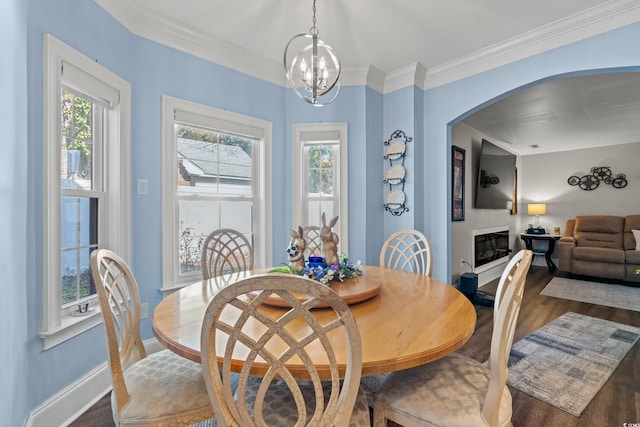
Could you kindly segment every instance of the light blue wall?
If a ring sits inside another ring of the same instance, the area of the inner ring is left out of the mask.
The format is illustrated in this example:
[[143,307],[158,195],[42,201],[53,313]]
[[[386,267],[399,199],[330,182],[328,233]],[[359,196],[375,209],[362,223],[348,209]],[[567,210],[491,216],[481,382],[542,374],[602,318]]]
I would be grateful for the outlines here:
[[[273,123],[273,169],[278,172],[288,167],[284,160],[284,129],[282,125],[284,114],[284,89],[201,59],[134,36],[131,40],[131,56],[132,112],[132,267],[141,290],[141,301],[149,301],[151,311],[163,296],[159,291],[162,281],[162,213],[161,172],[162,168],[161,123],[161,96],[167,95],[263,119]],[[149,196],[138,196],[135,190],[137,179],[147,179],[149,183]],[[144,338],[151,338],[148,320],[143,322]],[[274,177],[274,188],[283,188],[284,182]],[[283,231],[274,229],[274,233],[288,234],[287,229]]]
[[28,269],[33,270],[32,264],[27,262],[27,248],[33,246],[32,235],[28,234],[27,209],[31,182],[27,161],[27,59],[26,55],[27,17],[27,3],[22,0],[0,1],[0,55],[2,62],[0,69],[0,92],[2,99],[0,106],[0,127],[2,134],[0,165],[0,252],[0,286],[2,293],[0,300],[0,405],[0,425],[21,426],[30,407],[27,401],[28,389],[25,380],[28,376],[28,368],[25,353],[26,343],[32,337],[27,328],[30,304],[27,298]]
[[[416,208],[420,206],[421,197],[416,190],[416,185],[421,176],[417,169],[421,169],[420,163],[416,157],[416,150],[422,143],[422,135],[415,126],[423,120],[415,116],[416,108],[415,99],[421,99],[422,92],[414,86],[410,86],[395,91],[384,96],[383,116],[384,130],[384,135],[381,143],[390,139],[393,132],[399,130],[405,133],[406,137],[412,140],[406,144],[404,166],[406,171],[404,189],[406,196],[406,206],[410,210],[397,216],[385,211],[384,218],[384,234],[385,238],[394,232],[401,229],[415,229],[415,221],[417,212]],[[390,166],[389,160],[382,160],[383,175]],[[384,197],[389,193],[390,189],[388,184],[382,185]],[[392,185],[392,189],[402,189],[402,184]],[[393,161],[394,165],[402,163],[401,158]],[[380,159],[384,155],[384,149]]]
[[[0,349],[0,366],[11,369],[3,375],[0,424],[4,424],[5,413],[11,414],[9,421],[19,421],[48,398],[106,360],[102,326],[44,352],[38,335],[42,322],[42,201],[42,33],[47,31],[132,83],[132,268],[139,281],[142,297],[153,309],[161,297],[161,164],[160,109],[162,93],[260,118],[273,122],[273,243],[274,263],[286,244],[291,221],[291,194],[284,189],[291,188],[291,124],[303,122],[336,121],[349,123],[349,168],[350,256],[375,265],[386,232],[393,231],[383,210],[383,141],[395,127],[411,126],[415,133],[413,145],[413,208],[406,220],[429,235],[438,259],[449,259],[449,193],[450,159],[449,124],[475,107],[520,86],[561,73],[612,67],[640,65],[639,39],[640,25],[636,24],[425,92],[412,88],[384,96],[366,87],[345,87],[335,103],[320,109],[305,105],[291,91],[134,36],[93,2],[70,0],[30,0],[25,7],[20,0],[9,0],[0,6],[3,42],[0,52],[16,66],[0,68],[0,88],[8,96],[2,108],[3,129],[7,129],[0,176],[0,196],[5,239],[0,247],[2,281],[6,296],[2,303],[2,340],[10,344]],[[451,261],[434,263],[434,277],[448,279]],[[137,178],[149,179],[149,196],[137,196],[134,190]],[[143,322],[143,338],[152,338],[148,321]],[[397,104],[400,112],[392,113],[392,105]]]
[[[331,104],[319,108],[305,103],[291,90],[287,90],[286,105],[286,151],[283,156],[286,158],[285,171],[274,171],[274,182],[276,173],[283,175],[282,187],[273,187],[291,189],[292,171],[292,126],[297,123],[348,122],[348,146],[349,214],[349,258],[366,262],[368,239],[376,237],[374,232],[370,238],[366,220],[375,208],[364,189],[370,185],[367,176],[370,168],[376,166],[362,160],[369,156],[372,146],[375,150],[380,137],[376,127],[368,127],[367,99],[382,97],[364,86],[350,86],[342,88],[338,98]],[[282,232],[274,233],[274,264],[279,264],[278,254],[282,254],[280,261],[284,261],[284,250],[289,240],[287,230],[292,227],[292,219],[291,192],[284,190],[285,199],[281,202],[286,209],[281,219],[274,216],[274,230],[281,228]],[[275,224],[279,220],[283,224]]]
[[[636,42],[640,37],[640,23],[636,23],[615,30],[467,78],[426,91],[424,103],[425,130],[424,137],[426,150],[423,158],[425,171],[424,206],[425,229],[432,240],[434,253],[450,254],[450,179],[445,183],[444,179],[450,176],[450,126],[471,111],[496,98],[537,81],[569,73],[583,73],[595,70],[623,67],[636,67],[640,65],[640,45]],[[433,276],[441,280],[447,280],[451,271],[451,259],[447,264],[435,262]]]
[[[356,171],[366,164],[366,171],[364,175],[358,175],[358,180],[354,182],[350,181],[350,212],[353,206],[359,216],[351,216],[349,221],[353,224],[361,224],[357,235],[349,238],[358,240],[366,237],[366,255],[362,260],[368,264],[378,265],[380,249],[383,245],[385,237],[384,230],[384,212],[382,207],[384,202],[384,192],[380,190],[384,174],[381,161],[384,154],[382,142],[384,138],[384,126],[383,122],[384,110],[384,99],[383,95],[367,87],[366,91],[366,127],[368,136],[364,150],[360,150],[350,156],[350,162],[355,161],[354,166]],[[357,202],[362,193],[367,198],[363,201]],[[359,208],[358,203],[364,203],[364,213]]]
[[[162,262],[161,245],[161,98],[164,94],[252,116],[273,122],[273,170],[284,170],[290,166],[284,159],[284,89],[276,86],[133,35],[93,2],[32,0],[29,11],[28,44],[29,73],[29,166],[21,169],[30,173],[31,181],[29,226],[35,244],[29,245],[27,255],[19,258],[22,263],[33,258],[35,267],[26,287],[29,303],[26,359],[29,367],[27,378],[28,395],[26,406],[32,409],[107,359],[102,325],[44,352],[38,333],[42,326],[42,191],[41,156],[42,132],[42,33],[49,33],[130,82],[132,90],[131,144],[132,214],[131,267],[138,281],[142,300],[148,302],[151,311],[160,300]],[[149,196],[138,196],[135,191],[138,178],[149,179]],[[144,319],[142,326],[143,339],[152,338],[149,321]],[[274,188],[284,188],[284,182],[275,177]],[[274,234],[286,232],[282,229],[275,229]]]

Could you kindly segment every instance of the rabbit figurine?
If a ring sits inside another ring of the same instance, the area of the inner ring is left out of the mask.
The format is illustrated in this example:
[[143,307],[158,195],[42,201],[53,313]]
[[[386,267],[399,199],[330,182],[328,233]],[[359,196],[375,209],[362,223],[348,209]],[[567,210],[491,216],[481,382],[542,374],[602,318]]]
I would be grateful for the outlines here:
[[291,237],[290,244],[287,249],[288,258],[290,267],[295,273],[299,273],[303,271],[305,267],[304,253],[306,248],[306,241],[303,234],[303,229],[300,225],[297,231],[291,228]]
[[338,220],[338,216],[333,218],[327,226],[325,215],[324,211],[321,216],[322,223],[320,231],[320,235],[323,245],[323,249],[322,249],[324,258],[327,265],[339,264],[338,250],[337,246],[339,242],[339,236],[331,230],[336,224]]

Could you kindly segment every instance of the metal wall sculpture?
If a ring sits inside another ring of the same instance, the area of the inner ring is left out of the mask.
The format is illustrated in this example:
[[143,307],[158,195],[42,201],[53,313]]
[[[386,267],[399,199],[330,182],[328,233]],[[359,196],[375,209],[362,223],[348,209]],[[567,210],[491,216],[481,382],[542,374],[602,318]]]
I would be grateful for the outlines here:
[[617,174],[614,177],[609,166],[602,166],[600,167],[592,167],[590,171],[591,174],[580,177],[574,175],[568,178],[568,184],[572,186],[577,186],[581,189],[587,191],[595,190],[600,184],[602,182],[615,188],[620,189],[626,187],[628,182],[627,182],[625,174]]

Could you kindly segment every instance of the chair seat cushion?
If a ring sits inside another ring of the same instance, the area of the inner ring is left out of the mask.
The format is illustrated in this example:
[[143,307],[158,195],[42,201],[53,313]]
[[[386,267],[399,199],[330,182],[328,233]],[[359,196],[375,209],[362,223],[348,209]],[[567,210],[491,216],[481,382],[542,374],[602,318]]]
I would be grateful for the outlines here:
[[[265,422],[271,427],[283,427],[294,426],[298,417],[298,413],[293,396],[287,385],[282,382],[274,382],[269,387],[263,408],[263,414]],[[368,403],[365,394],[360,388],[350,420],[349,427],[370,427],[371,423]],[[307,408],[307,413],[310,417],[315,409],[315,403],[313,387],[311,384],[302,384],[300,387],[305,397],[305,401]],[[253,417],[253,409],[256,396],[260,385],[259,381],[247,384],[247,407],[250,415]],[[331,389],[331,384],[327,382],[323,384],[323,389],[326,403],[328,400]]]
[[169,350],[165,350],[151,354],[130,366],[123,374],[130,394],[130,400],[124,406],[120,414],[120,425],[143,425],[147,423],[155,425],[179,425],[176,421],[176,414],[180,414],[179,421],[188,424],[195,423],[214,417],[214,413],[210,403],[202,373],[201,365],[179,356]]
[[[428,426],[469,427],[487,426],[487,422],[481,413],[489,382],[489,371],[484,365],[473,359],[454,353],[438,360],[418,367],[392,373],[380,387],[375,398],[374,413],[381,406],[393,413],[399,413],[403,419],[414,420],[417,425]],[[511,396],[506,385],[499,408],[499,426],[506,426],[511,422],[512,406]]]

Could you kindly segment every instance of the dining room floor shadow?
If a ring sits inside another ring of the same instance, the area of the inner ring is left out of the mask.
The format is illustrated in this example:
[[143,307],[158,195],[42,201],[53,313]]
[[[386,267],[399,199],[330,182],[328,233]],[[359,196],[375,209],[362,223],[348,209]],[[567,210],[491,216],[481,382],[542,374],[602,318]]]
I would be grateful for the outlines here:
[[[640,415],[636,410],[640,405],[640,401],[636,401],[636,395],[640,395],[640,370],[635,368],[635,361],[640,359],[640,344],[636,344],[623,359],[613,374],[578,418],[509,386],[513,400],[513,411],[512,422],[515,427],[561,426],[566,427],[621,426],[625,423],[640,423]],[[546,267],[533,265],[528,273],[523,302],[514,339],[514,343],[568,311],[634,326],[640,327],[640,312],[621,309],[545,296],[539,294],[553,277]],[[477,316],[476,328],[472,338],[457,351],[482,362],[488,359],[491,341],[493,308],[475,305]],[[112,419],[109,393],[101,399],[69,426],[73,427],[111,427],[115,425]],[[489,292],[495,292],[497,285],[497,279],[479,289]],[[399,426],[390,422],[389,427]]]

